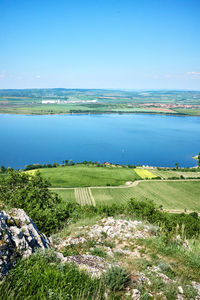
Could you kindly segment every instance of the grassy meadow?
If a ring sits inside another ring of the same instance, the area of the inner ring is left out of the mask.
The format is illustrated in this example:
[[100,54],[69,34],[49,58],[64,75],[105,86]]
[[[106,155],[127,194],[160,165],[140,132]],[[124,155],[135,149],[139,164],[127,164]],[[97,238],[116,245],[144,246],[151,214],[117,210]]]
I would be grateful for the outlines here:
[[129,181],[133,181],[140,178],[133,169],[118,167],[102,167],[80,165],[70,166],[52,168],[45,168],[39,170],[42,175],[51,182],[52,187],[78,187],[99,186],[104,186],[108,185],[113,186],[122,185]]

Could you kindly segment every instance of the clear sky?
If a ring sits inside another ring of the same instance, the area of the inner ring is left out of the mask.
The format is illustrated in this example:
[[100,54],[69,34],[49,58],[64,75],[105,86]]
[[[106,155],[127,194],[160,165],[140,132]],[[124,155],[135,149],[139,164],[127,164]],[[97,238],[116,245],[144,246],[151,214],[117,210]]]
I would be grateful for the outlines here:
[[200,90],[200,0],[54,0],[0,0],[0,88],[49,88],[54,87],[77,88],[105,88],[146,89],[193,89]]

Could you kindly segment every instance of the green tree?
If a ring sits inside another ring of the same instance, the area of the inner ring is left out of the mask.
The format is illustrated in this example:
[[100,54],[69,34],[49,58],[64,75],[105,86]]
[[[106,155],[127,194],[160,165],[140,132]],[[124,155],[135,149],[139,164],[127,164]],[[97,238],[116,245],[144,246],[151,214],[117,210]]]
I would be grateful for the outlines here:
[[55,168],[59,166],[59,163],[55,162],[54,161],[53,166]]
[[2,173],[6,172],[6,170],[5,166],[2,165],[1,167],[1,171]]
[[19,172],[11,170],[5,178],[0,178],[0,203],[3,203],[4,206],[10,208],[20,208],[24,209],[27,214],[32,218],[40,230],[45,233],[50,233],[54,231],[61,225],[63,221],[67,219],[69,215],[67,205],[64,205],[61,199],[54,193],[49,190],[50,185],[48,181],[42,177],[38,170],[33,177],[23,172]]

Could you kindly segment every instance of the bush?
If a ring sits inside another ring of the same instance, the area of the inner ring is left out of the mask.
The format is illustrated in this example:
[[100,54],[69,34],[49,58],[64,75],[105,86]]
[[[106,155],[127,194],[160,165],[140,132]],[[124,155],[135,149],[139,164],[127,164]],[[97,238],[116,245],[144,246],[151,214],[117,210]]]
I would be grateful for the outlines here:
[[114,292],[123,290],[128,284],[130,281],[129,275],[125,269],[117,266],[114,266],[107,270],[107,271],[105,275],[104,276],[105,285],[110,288],[110,290]]
[[[147,201],[141,201],[133,199],[129,199],[131,200],[127,203],[128,212],[134,214],[138,217],[148,220],[150,223],[159,225],[165,232],[167,236],[176,232],[177,233],[182,234],[182,229],[184,225],[184,234],[189,238],[198,236],[200,233],[200,218],[198,218],[198,214],[194,212],[189,215],[185,214],[172,214],[163,212],[156,208],[155,204],[151,201],[145,200]],[[178,227],[178,233],[177,230],[177,225]]]
[[190,212],[190,216],[195,217],[193,218],[198,219],[198,213],[196,212],[192,212],[191,214]]
[[66,203],[61,200],[58,195],[50,191],[49,188],[50,185],[46,179],[42,178],[39,172],[38,172],[33,176],[22,172],[10,171],[5,178],[0,178],[0,202],[4,204],[7,208],[19,208],[24,209],[27,214],[31,217],[36,224],[39,230],[47,234],[54,232],[61,226],[63,222],[67,220],[73,211],[78,205],[71,203]]
[[90,251],[91,255],[98,256],[104,258],[108,257],[107,256],[107,253],[103,250],[99,248],[97,248],[95,247],[94,249]]

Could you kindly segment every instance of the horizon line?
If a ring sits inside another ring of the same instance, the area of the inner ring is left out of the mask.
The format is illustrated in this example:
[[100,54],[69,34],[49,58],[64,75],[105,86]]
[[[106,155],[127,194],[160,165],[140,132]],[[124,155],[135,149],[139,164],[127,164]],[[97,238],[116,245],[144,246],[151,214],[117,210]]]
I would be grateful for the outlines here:
[[35,87],[33,88],[0,88],[0,91],[7,90],[44,90],[42,89],[48,90],[57,89],[74,90],[102,90],[119,91],[189,91],[200,92],[200,88],[199,90],[195,89],[189,89],[171,88],[173,89],[167,88],[161,88],[157,89],[149,88],[134,88],[136,89],[128,88],[77,88],[79,87],[73,88],[57,87],[45,88],[47,87],[39,88]]

